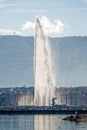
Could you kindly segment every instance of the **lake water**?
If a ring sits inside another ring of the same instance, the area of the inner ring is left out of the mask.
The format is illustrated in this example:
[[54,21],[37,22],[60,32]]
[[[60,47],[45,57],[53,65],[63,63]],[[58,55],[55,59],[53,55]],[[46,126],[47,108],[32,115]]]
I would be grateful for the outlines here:
[[7,115],[0,115],[0,130],[87,130],[87,122],[76,122],[78,123],[61,120],[65,117],[67,116],[65,115],[9,115],[11,116]]

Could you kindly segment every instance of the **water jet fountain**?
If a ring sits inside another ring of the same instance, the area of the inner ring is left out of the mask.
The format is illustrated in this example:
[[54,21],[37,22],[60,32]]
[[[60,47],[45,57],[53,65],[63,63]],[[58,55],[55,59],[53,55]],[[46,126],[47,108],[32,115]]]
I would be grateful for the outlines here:
[[55,88],[54,79],[52,71],[52,61],[51,52],[50,45],[48,41],[48,39],[45,35],[44,31],[43,26],[41,23],[40,18],[36,17],[35,34],[34,51],[34,67],[35,83],[35,90],[34,101],[34,105],[39,106],[50,106],[52,103],[52,98],[55,97],[54,94]]

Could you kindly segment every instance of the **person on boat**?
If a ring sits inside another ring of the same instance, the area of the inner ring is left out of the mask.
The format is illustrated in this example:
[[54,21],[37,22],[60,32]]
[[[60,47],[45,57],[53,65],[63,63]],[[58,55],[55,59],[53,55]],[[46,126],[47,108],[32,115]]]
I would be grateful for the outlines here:
[[80,118],[77,111],[76,113],[75,111],[74,119],[77,120]]

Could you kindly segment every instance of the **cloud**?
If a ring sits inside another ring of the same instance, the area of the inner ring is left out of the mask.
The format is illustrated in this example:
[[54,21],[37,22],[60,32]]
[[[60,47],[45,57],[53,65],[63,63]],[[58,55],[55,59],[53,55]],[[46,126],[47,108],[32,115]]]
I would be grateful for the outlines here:
[[[44,16],[40,18],[41,23],[44,29],[45,33],[49,35],[54,34],[58,34],[63,32],[64,30],[64,25],[59,19],[55,19],[52,23],[46,16]],[[22,26],[23,31],[24,30],[28,30],[36,28],[35,27],[35,23],[29,21],[25,22]]]
[[8,7],[16,6],[16,4],[13,4],[9,3],[7,4],[0,4],[0,9]]
[[0,29],[0,35],[13,35],[15,33],[17,35],[21,35],[21,32],[15,30],[7,29]]
[[45,10],[35,10],[23,9],[16,9],[12,10],[9,10],[5,12],[18,13],[45,13]]
[[41,24],[42,24],[44,29],[47,34],[53,34],[54,33],[55,34],[62,33],[64,29],[64,25],[63,24],[60,20],[56,19],[52,22],[45,16],[41,18]]
[[1,3],[0,1],[0,8],[13,7],[14,6],[19,7],[26,6],[39,5],[39,3],[35,2],[29,2],[25,3],[27,2],[21,3],[13,3],[12,1],[8,3]]
[[22,29],[25,30],[34,29],[35,25],[36,24],[28,21],[26,22],[24,22],[26,23],[22,25]]

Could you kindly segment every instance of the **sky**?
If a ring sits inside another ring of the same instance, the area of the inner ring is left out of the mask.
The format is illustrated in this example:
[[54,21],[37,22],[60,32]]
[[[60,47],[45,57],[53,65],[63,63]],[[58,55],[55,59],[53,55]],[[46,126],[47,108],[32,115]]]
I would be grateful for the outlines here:
[[[87,0],[31,0],[0,0],[0,35],[15,35],[13,34],[19,35],[30,36],[34,36],[35,20],[36,17],[40,17],[41,22],[43,25],[46,34],[52,37],[56,37],[73,36],[87,36],[87,27],[86,29],[87,21]],[[85,56],[86,55],[83,55],[83,59]]]
[[87,0],[31,0],[0,0],[0,35],[7,34],[14,34],[14,32],[19,35],[25,35],[29,36],[34,35],[35,18],[36,16],[40,17],[42,21],[44,24],[47,34],[51,36],[87,36],[87,27],[86,29],[87,21]]

